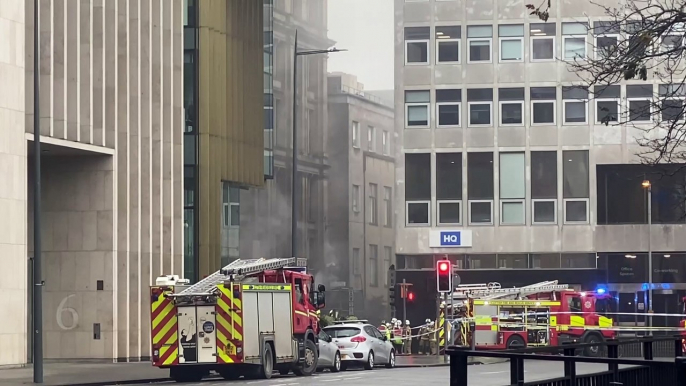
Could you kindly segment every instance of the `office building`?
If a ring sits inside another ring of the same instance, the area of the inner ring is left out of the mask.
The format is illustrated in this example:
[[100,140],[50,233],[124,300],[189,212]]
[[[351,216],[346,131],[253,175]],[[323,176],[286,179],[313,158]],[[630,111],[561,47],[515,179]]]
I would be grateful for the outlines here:
[[[463,283],[500,282],[504,285],[522,285],[551,279],[592,291],[600,283],[619,299],[619,312],[647,311],[648,252],[652,250],[656,312],[674,312],[686,287],[686,245],[679,236],[685,229],[683,190],[685,176],[680,165],[655,168],[640,165],[638,139],[651,118],[637,112],[670,85],[632,80],[587,90],[561,59],[603,54],[593,47],[615,44],[622,39],[617,32],[602,29],[603,9],[589,2],[554,2],[549,21],[544,23],[519,3],[488,1],[396,1],[395,79],[395,120],[398,132],[396,253],[401,277],[415,283],[418,294],[416,312],[431,317],[435,312],[435,281],[431,281],[436,259],[448,257],[459,270]],[[652,227],[648,227],[647,192],[640,184],[645,178],[652,181]],[[617,125],[620,116],[629,117],[631,123]],[[603,5],[616,6],[616,1],[604,0]]]
[[332,249],[326,254],[329,285],[328,306],[346,314],[380,322],[390,311],[387,297],[388,279],[388,270],[394,262],[394,225],[395,167],[394,150],[395,132],[393,107],[376,95],[365,91],[363,86],[353,74],[333,73],[328,76],[328,149],[331,164],[328,190],[329,204],[328,239]]

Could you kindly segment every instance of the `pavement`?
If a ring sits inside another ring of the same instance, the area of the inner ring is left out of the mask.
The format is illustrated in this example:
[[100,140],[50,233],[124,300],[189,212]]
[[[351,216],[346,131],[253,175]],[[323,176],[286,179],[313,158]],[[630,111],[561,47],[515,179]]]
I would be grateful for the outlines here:
[[[157,369],[147,362],[141,363],[104,363],[84,362],[48,363],[44,365],[44,386],[94,386],[117,385],[148,384],[169,381],[168,370]],[[33,384],[33,368],[29,366],[24,368],[0,369],[0,386],[29,385]],[[410,356],[397,356],[397,368],[415,368],[448,366],[448,362],[444,361],[443,356],[425,356],[414,355]],[[475,358],[472,364],[494,363],[494,360],[484,361]]]

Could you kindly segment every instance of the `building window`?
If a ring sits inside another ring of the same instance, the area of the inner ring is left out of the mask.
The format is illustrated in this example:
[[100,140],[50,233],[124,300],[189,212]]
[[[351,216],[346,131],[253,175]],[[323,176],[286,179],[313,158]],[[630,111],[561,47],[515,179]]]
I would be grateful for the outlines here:
[[565,223],[588,223],[589,187],[589,156],[587,150],[573,150],[571,151],[563,151],[563,192],[565,219]]
[[360,148],[360,123],[356,121],[352,121],[352,146],[356,148]]
[[388,272],[392,263],[392,257],[393,255],[392,248],[388,246],[384,246],[384,264],[383,268],[382,273],[384,277],[384,286],[388,288],[389,282]]
[[435,26],[436,44],[436,64],[460,64],[461,32],[461,26]]
[[430,225],[431,180],[431,154],[427,153],[407,153],[405,156],[405,186],[406,208],[406,223],[409,225]]
[[393,208],[392,191],[392,187],[384,187],[384,227],[392,227],[393,221]]
[[489,152],[474,152],[468,154],[467,160],[468,180],[469,223],[473,225],[489,225],[493,223],[493,206],[494,186],[493,153]]
[[488,25],[482,26],[468,26],[467,28],[469,52],[468,63],[491,63],[492,41],[492,26]]
[[405,64],[416,65],[420,65],[429,64],[429,53],[430,31],[430,27],[405,27],[404,33],[405,37]]
[[562,23],[563,51],[563,59],[568,60],[581,59],[585,59],[587,55],[586,51],[587,47],[587,41],[588,25],[585,23],[570,22],[568,23]]
[[553,21],[553,23],[534,23],[530,24],[530,42],[531,60],[532,62],[543,61],[551,61],[555,59],[555,47],[556,25]]
[[525,218],[525,182],[526,178],[525,171],[525,157],[523,152],[515,153],[500,153],[500,162],[499,166],[500,172],[500,206],[501,214],[500,223],[504,225],[523,225],[526,223]]
[[223,224],[225,228],[232,227],[236,227],[240,225],[240,188],[230,185],[227,181],[222,184],[223,188],[222,200],[223,208]]
[[597,21],[593,23],[593,33],[595,36],[595,55],[596,59],[601,59],[617,55],[617,50],[620,37],[620,30],[619,23],[610,21]]
[[378,265],[378,246],[370,243],[369,248],[369,282],[371,287],[378,287],[378,278],[379,274]]
[[529,267],[528,260],[528,254],[498,254],[497,259],[498,269],[526,269]]
[[360,210],[359,205],[360,189],[359,185],[353,185],[352,188],[352,209],[354,213],[359,213]]
[[659,91],[661,100],[661,104],[660,108],[661,112],[661,120],[664,122],[669,122],[680,121],[684,119],[683,111],[684,101],[684,92],[686,89],[683,85],[673,84],[668,84],[664,85],[659,85]]
[[500,108],[500,124],[503,125],[519,126],[523,125],[524,92],[524,88],[500,88],[498,92]]
[[589,121],[587,119],[588,101],[588,90],[586,87],[578,86],[572,86],[568,87],[564,86],[562,89],[563,109],[563,121],[564,125],[585,124]]
[[501,63],[506,62],[523,62],[523,45],[524,27],[521,23],[517,25],[502,25],[498,26],[499,41],[500,49],[500,55],[499,60]]
[[353,248],[352,251],[352,260],[353,272],[356,276],[357,275],[361,274],[360,265],[360,249],[358,248]]
[[620,87],[619,85],[614,85],[610,86],[595,86],[594,91],[596,106],[596,124],[607,124],[615,122],[618,122],[619,116],[619,109]]
[[531,119],[532,125],[555,125],[556,119],[555,120],[556,112],[556,87],[530,87],[530,93],[532,114]]
[[566,269],[597,269],[597,259],[595,253],[561,253],[561,268]]
[[436,188],[437,210],[437,225],[456,224],[462,224],[462,218],[461,203],[462,199],[462,153],[436,153]]
[[389,155],[390,153],[390,136],[388,131],[384,130],[382,133],[382,149],[383,155]]
[[374,225],[378,225],[378,203],[377,199],[378,195],[378,189],[377,184],[370,183],[369,186],[369,224]]
[[531,186],[532,208],[532,224],[557,224],[557,199],[558,195],[557,180],[557,151],[531,151]]
[[492,126],[492,111],[493,89],[468,89],[467,94],[468,104],[469,126]]
[[627,104],[629,120],[633,122],[644,122],[651,121],[653,90],[653,85],[627,85],[626,88]]
[[408,128],[428,128],[430,120],[429,107],[430,109],[430,92],[427,90],[407,90],[405,93],[405,106],[406,110],[405,115],[405,126]]
[[[680,27],[675,26],[672,31],[668,34],[662,36],[660,45],[661,51],[669,56],[676,58],[683,54],[683,45],[684,41],[683,28],[684,28],[683,23]],[[681,34],[676,33],[679,28],[681,30]]]
[[460,117],[462,89],[436,89],[436,105],[437,127],[460,127]]
[[376,152],[376,138],[375,127],[371,126],[368,126],[368,150],[371,152]]

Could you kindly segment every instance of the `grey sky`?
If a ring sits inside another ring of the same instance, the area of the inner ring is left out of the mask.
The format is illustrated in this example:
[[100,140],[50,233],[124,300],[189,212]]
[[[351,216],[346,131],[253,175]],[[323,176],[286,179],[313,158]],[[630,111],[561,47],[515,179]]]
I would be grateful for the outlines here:
[[328,15],[329,37],[337,42],[336,47],[350,51],[329,55],[328,68],[330,72],[339,71],[357,75],[359,82],[363,83],[366,90],[392,89],[394,85],[393,71],[394,41],[394,19],[393,0],[328,0]]

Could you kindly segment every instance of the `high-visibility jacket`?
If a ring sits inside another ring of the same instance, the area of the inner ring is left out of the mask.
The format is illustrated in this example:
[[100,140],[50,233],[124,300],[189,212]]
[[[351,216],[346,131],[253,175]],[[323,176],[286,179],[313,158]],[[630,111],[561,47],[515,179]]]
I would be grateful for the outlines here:
[[397,344],[402,344],[403,340],[402,339],[402,335],[403,333],[401,328],[396,327],[393,332],[394,336],[394,342]]

